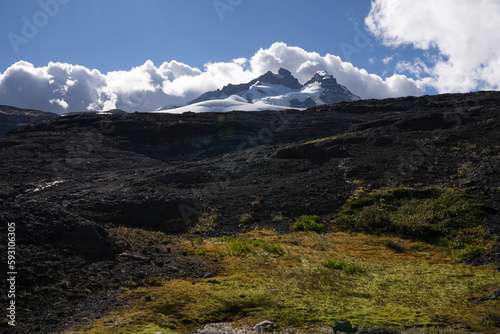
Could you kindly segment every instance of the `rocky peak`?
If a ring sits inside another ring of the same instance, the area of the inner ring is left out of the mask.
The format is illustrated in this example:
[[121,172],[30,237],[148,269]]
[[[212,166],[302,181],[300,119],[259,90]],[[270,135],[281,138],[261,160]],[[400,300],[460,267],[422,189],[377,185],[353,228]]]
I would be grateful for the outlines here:
[[317,71],[311,79],[304,84],[304,87],[317,83],[319,83],[323,91],[319,98],[326,104],[330,104],[339,102],[348,101],[358,100],[361,98],[351,92],[344,86],[338,83],[336,79],[332,75],[325,71]]
[[332,75],[325,71],[317,71],[311,79],[304,84],[304,86],[306,86],[315,82],[321,83],[321,85],[325,87],[338,85],[337,81]]
[[[207,92],[186,104],[190,105],[210,100],[225,99],[233,95],[237,95],[246,98],[249,103],[254,103],[258,101],[268,104],[296,108],[307,108],[322,104],[328,104],[346,101],[360,100],[360,98],[352,93],[345,87],[339,84],[333,76],[325,71],[319,71],[303,86],[292,74],[288,69],[280,68],[277,74],[269,71],[247,83],[237,84],[229,84],[220,89]],[[315,83],[313,90],[307,90],[303,92],[304,88]],[[266,87],[251,87],[255,85],[268,86]],[[159,110],[170,109],[165,107]]]
[[288,87],[292,89],[301,89],[302,85],[299,82],[291,73],[291,72],[283,68],[278,69],[278,74],[275,74],[270,71],[267,72],[263,75],[252,81],[253,83],[258,82],[264,82],[270,84],[280,84],[284,86]]

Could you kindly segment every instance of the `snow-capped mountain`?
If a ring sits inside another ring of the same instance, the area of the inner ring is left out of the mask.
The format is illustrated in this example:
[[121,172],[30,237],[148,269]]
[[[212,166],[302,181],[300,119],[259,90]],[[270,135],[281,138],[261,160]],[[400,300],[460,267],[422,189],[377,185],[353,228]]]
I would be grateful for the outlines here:
[[345,86],[338,84],[333,76],[324,71],[319,71],[308,81],[303,85],[286,69],[280,68],[276,75],[270,71],[247,83],[235,85],[230,84],[218,90],[206,92],[183,107],[175,108],[163,107],[157,111],[179,113],[188,111],[199,112],[221,112],[235,110],[279,110],[291,108],[299,109],[345,101],[359,100],[360,98],[349,91]]
[[157,110],[157,112],[179,113],[190,112],[226,112],[238,110],[239,111],[250,111],[273,110],[277,111],[290,108],[275,105],[267,104],[259,102],[253,103],[248,102],[245,98],[237,95],[232,95],[226,98],[207,100],[180,107],[164,110]]

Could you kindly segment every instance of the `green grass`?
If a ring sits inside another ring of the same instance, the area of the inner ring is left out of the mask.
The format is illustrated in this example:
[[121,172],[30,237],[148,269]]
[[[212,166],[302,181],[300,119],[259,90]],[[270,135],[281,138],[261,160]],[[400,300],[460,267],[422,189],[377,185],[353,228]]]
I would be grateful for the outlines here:
[[[471,267],[457,262],[456,258],[466,257],[488,248],[495,241],[481,226],[481,219],[489,214],[490,208],[459,189],[433,188],[420,189],[383,189],[351,198],[336,214],[332,223],[342,231],[327,231],[318,216],[301,216],[292,228],[302,232],[282,234],[267,230],[255,230],[241,235],[207,239],[200,237],[194,240],[172,237],[156,232],[122,228],[114,229],[113,234],[135,242],[175,243],[177,251],[185,251],[217,265],[217,276],[210,279],[197,278],[171,279],[152,278],[143,285],[124,286],[118,307],[78,329],[77,333],[148,333],[152,330],[190,332],[196,327],[211,322],[236,321],[238,325],[251,326],[266,319],[307,333],[320,326],[330,326],[342,319],[363,327],[392,327],[398,330],[417,326],[422,333],[441,332],[448,329],[495,333],[495,323],[500,317],[500,300],[476,302],[476,298],[486,295],[498,288],[500,277],[494,266]],[[145,296],[151,296],[151,301],[144,303]]]
[[263,251],[270,254],[275,254],[280,255],[284,253],[284,248],[278,244],[269,242],[265,240],[242,238],[238,238],[225,236],[215,239],[220,244],[215,247],[218,254],[221,255],[225,255],[240,256],[248,254],[255,254],[260,251]]
[[323,264],[326,268],[333,269],[341,270],[349,274],[358,273],[362,273],[366,272],[366,268],[365,268],[361,265],[351,262],[343,260],[326,260]]
[[[306,332],[321,326],[330,326],[340,320],[347,320],[362,327],[391,327],[398,329],[413,327],[443,329],[450,325],[460,324],[469,331],[494,332],[495,326],[483,319],[500,319],[499,300],[477,302],[473,299],[495,291],[500,281],[499,273],[489,266],[472,267],[456,263],[445,246],[414,240],[405,240],[405,252],[396,253],[385,245],[392,237],[361,234],[330,233],[295,233],[280,235],[271,231],[254,231],[235,237],[205,239],[196,243],[180,239],[175,245],[194,255],[197,248],[203,247],[202,258],[212,261],[219,251],[225,255],[218,263],[218,275],[213,278],[168,279],[148,285],[125,288],[119,298],[121,306],[77,329],[76,333],[151,333],[151,329],[168,332],[191,332],[195,327],[211,322],[235,321],[240,325],[252,326],[265,319],[271,320],[281,326],[289,326]],[[357,259],[354,263],[348,260],[336,261],[331,259]],[[145,296],[150,296],[152,301],[144,302]],[[319,242],[328,247],[318,247]]]
[[422,189],[415,189],[401,188],[375,191],[356,198],[351,198],[338,212],[333,222],[340,230],[376,234],[384,234],[423,239],[437,237],[455,237],[465,229],[474,229],[480,227],[481,219],[487,216],[491,209],[486,205],[467,194],[465,190],[457,189],[445,189],[433,187]]
[[315,215],[302,215],[291,227],[291,229],[295,231],[309,231],[320,232],[324,230],[325,226],[324,224],[320,222],[320,220],[319,216]]

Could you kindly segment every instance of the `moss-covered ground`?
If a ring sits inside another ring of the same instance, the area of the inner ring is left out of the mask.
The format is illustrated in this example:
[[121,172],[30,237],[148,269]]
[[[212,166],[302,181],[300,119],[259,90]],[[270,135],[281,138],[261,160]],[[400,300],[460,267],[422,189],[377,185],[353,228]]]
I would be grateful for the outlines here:
[[[243,325],[252,325],[263,320],[271,320],[280,325],[306,331],[316,327],[332,325],[338,320],[347,320],[362,327],[390,327],[400,330],[417,326],[423,333],[453,328],[490,333],[498,332],[500,316],[499,300],[475,301],[480,297],[490,293],[499,287],[500,275],[491,265],[475,267],[465,265],[457,261],[456,244],[457,233],[450,232],[448,228],[480,228],[476,220],[482,218],[487,208],[458,190],[432,189],[422,193],[409,191],[372,193],[351,199],[322,233],[307,231],[282,234],[262,228],[232,237],[199,239],[195,242],[180,238],[174,241],[184,251],[211,261],[216,257],[220,266],[216,277],[208,278],[162,280],[160,284],[131,288],[124,287],[120,297],[124,304],[86,325],[75,329],[70,333],[122,333],[187,332],[204,323],[230,321]],[[374,234],[362,229],[363,221],[353,223],[357,231],[341,231],[346,221],[363,215],[363,210],[367,209],[379,214],[376,208],[384,209],[384,205],[391,205],[384,217],[385,221],[396,225],[405,223],[405,211],[408,219],[421,214],[421,226],[416,218],[394,235],[380,230]],[[482,238],[481,247],[486,250],[495,240]],[[413,227],[417,227],[416,232],[425,231],[420,238],[410,235]],[[453,219],[460,214],[470,213],[469,219]],[[469,244],[476,244],[475,235],[471,232]],[[433,209],[440,201],[443,206],[440,212]],[[147,233],[140,233],[141,237],[147,238]],[[446,201],[453,196],[453,204]],[[152,231],[151,238],[159,238]],[[343,220],[337,226],[335,219]]]

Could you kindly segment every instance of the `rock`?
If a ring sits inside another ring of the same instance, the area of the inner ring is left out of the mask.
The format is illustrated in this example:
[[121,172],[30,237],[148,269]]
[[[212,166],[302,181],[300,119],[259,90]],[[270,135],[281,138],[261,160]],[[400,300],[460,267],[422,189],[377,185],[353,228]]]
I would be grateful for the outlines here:
[[334,333],[355,333],[358,331],[358,327],[357,325],[353,325],[348,321],[337,321],[333,327]]
[[495,300],[499,298],[500,296],[500,289],[497,289],[492,293],[488,295],[481,297],[475,300],[475,301],[480,302],[488,300]]
[[211,278],[216,277],[216,274],[209,272],[208,272],[204,274],[203,278]]
[[266,320],[256,324],[253,328],[252,326],[252,330],[259,331],[259,332],[269,330],[273,328],[277,327],[272,321]]
[[[149,262],[151,259],[147,257],[141,256],[136,254],[128,253],[122,253],[117,256],[120,258],[121,258],[129,260],[136,261]],[[142,275],[144,275],[143,272]]]

